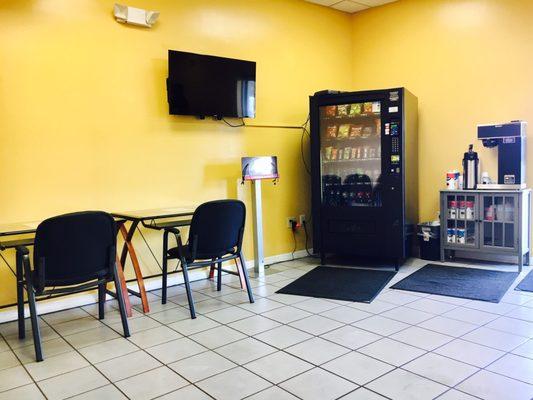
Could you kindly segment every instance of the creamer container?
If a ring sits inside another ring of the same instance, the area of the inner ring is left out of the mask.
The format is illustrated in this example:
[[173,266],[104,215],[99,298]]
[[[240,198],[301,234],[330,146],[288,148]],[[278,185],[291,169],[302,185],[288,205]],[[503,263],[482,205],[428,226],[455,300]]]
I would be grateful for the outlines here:
[[469,220],[474,220],[474,215],[475,214],[474,207],[474,202],[472,201],[466,201],[466,219]]
[[448,202],[448,217],[451,219],[456,219],[457,217],[457,201],[453,200]]
[[448,228],[447,231],[447,242],[450,243],[455,243],[456,241],[456,230],[453,228]]
[[466,219],[466,201],[462,200],[459,202],[458,217],[460,219]]

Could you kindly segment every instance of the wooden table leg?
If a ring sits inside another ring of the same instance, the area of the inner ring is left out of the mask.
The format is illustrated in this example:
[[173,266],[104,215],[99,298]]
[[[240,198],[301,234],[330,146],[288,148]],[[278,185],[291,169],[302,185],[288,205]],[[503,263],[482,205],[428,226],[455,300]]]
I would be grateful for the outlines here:
[[130,230],[126,229],[124,222],[119,224],[119,229],[122,235],[124,240],[124,244],[120,260],[122,266],[125,266],[126,257],[128,253],[132,262],[138,285],[144,314],[150,311],[145,288],[142,274],[136,253],[133,245],[131,240],[139,222],[135,221],[131,223]]
[[117,255],[116,259],[117,265],[117,269],[119,277],[119,280],[121,284],[121,288],[115,288],[116,291],[121,290],[123,294],[124,301],[127,315],[128,317],[132,317],[132,308],[128,291],[125,278],[124,276],[123,267]]

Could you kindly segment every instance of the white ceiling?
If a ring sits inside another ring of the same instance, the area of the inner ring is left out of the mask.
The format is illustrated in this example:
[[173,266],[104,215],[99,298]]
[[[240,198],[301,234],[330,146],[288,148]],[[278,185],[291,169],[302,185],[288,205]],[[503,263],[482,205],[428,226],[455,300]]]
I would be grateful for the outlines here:
[[357,12],[373,7],[379,6],[384,4],[393,2],[398,0],[304,0],[309,2],[333,8],[344,12],[353,13]]

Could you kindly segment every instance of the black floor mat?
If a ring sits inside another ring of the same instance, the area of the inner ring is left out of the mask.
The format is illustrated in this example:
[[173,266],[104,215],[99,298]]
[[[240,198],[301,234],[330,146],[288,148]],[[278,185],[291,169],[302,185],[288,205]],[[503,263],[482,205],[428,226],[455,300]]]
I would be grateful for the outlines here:
[[349,301],[370,303],[381,291],[394,276],[397,272],[349,268],[344,268],[323,266],[319,266],[278,291],[276,293]]
[[515,289],[516,290],[522,291],[533,292],[533,271],[532,271],[528,273],[528,274],[517,286]]
[[427,265],[395,284],[390,288],[425,293],[498,303],[512,284],[518,275],[518,273],[512,272],[505,272],[472,268],[457,267],[433,264],[427,264]]

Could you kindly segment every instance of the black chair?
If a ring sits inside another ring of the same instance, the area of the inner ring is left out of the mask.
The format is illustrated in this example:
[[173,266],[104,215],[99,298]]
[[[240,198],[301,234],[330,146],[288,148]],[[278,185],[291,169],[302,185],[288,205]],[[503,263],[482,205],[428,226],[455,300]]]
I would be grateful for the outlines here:
[[116,264],[116,227],[114,219],[107,213],[95,211],[67,214],[44,220],[37,228],[34,245],[33,270],[30,265],[29,250],[25,247],[18,247],[17,251],[22,260],[24,271],[25,287],[27,292],[37,362],[43,360],[40,334],[36,309],[36,296],[73,293],[98,287],[99,318],[104,319],[104,306],[107,282],[114,281],[125,338],[130,336],[122,291]]
[[[222,277],[222,272],[238,275],[244,279],[250,303],[254,302],[253,296],[242,252],[242,247],[245,223],[246,209],[243,202],[236,200],[218,200],[202,204],[195,210],[190,226],[188,243],[183,245],[179,230],[174,227],[165,228],[163,243],[163,262],[162,303],[165,304],[167,300],[168,259],[178,259],[181,265],[192,319],[196,318],[194,304],[188,274],[188,270],[202,267],[218,265],[217,284],[217,290],[221,291]],[[233,259],[237,267],[237,272],[222,270],[222,263]],[[168,249],[168,239],[169,233],[173,233],[177,242],[177,247]],[[237,259],[241,260],[241,269],[237,263]]]

